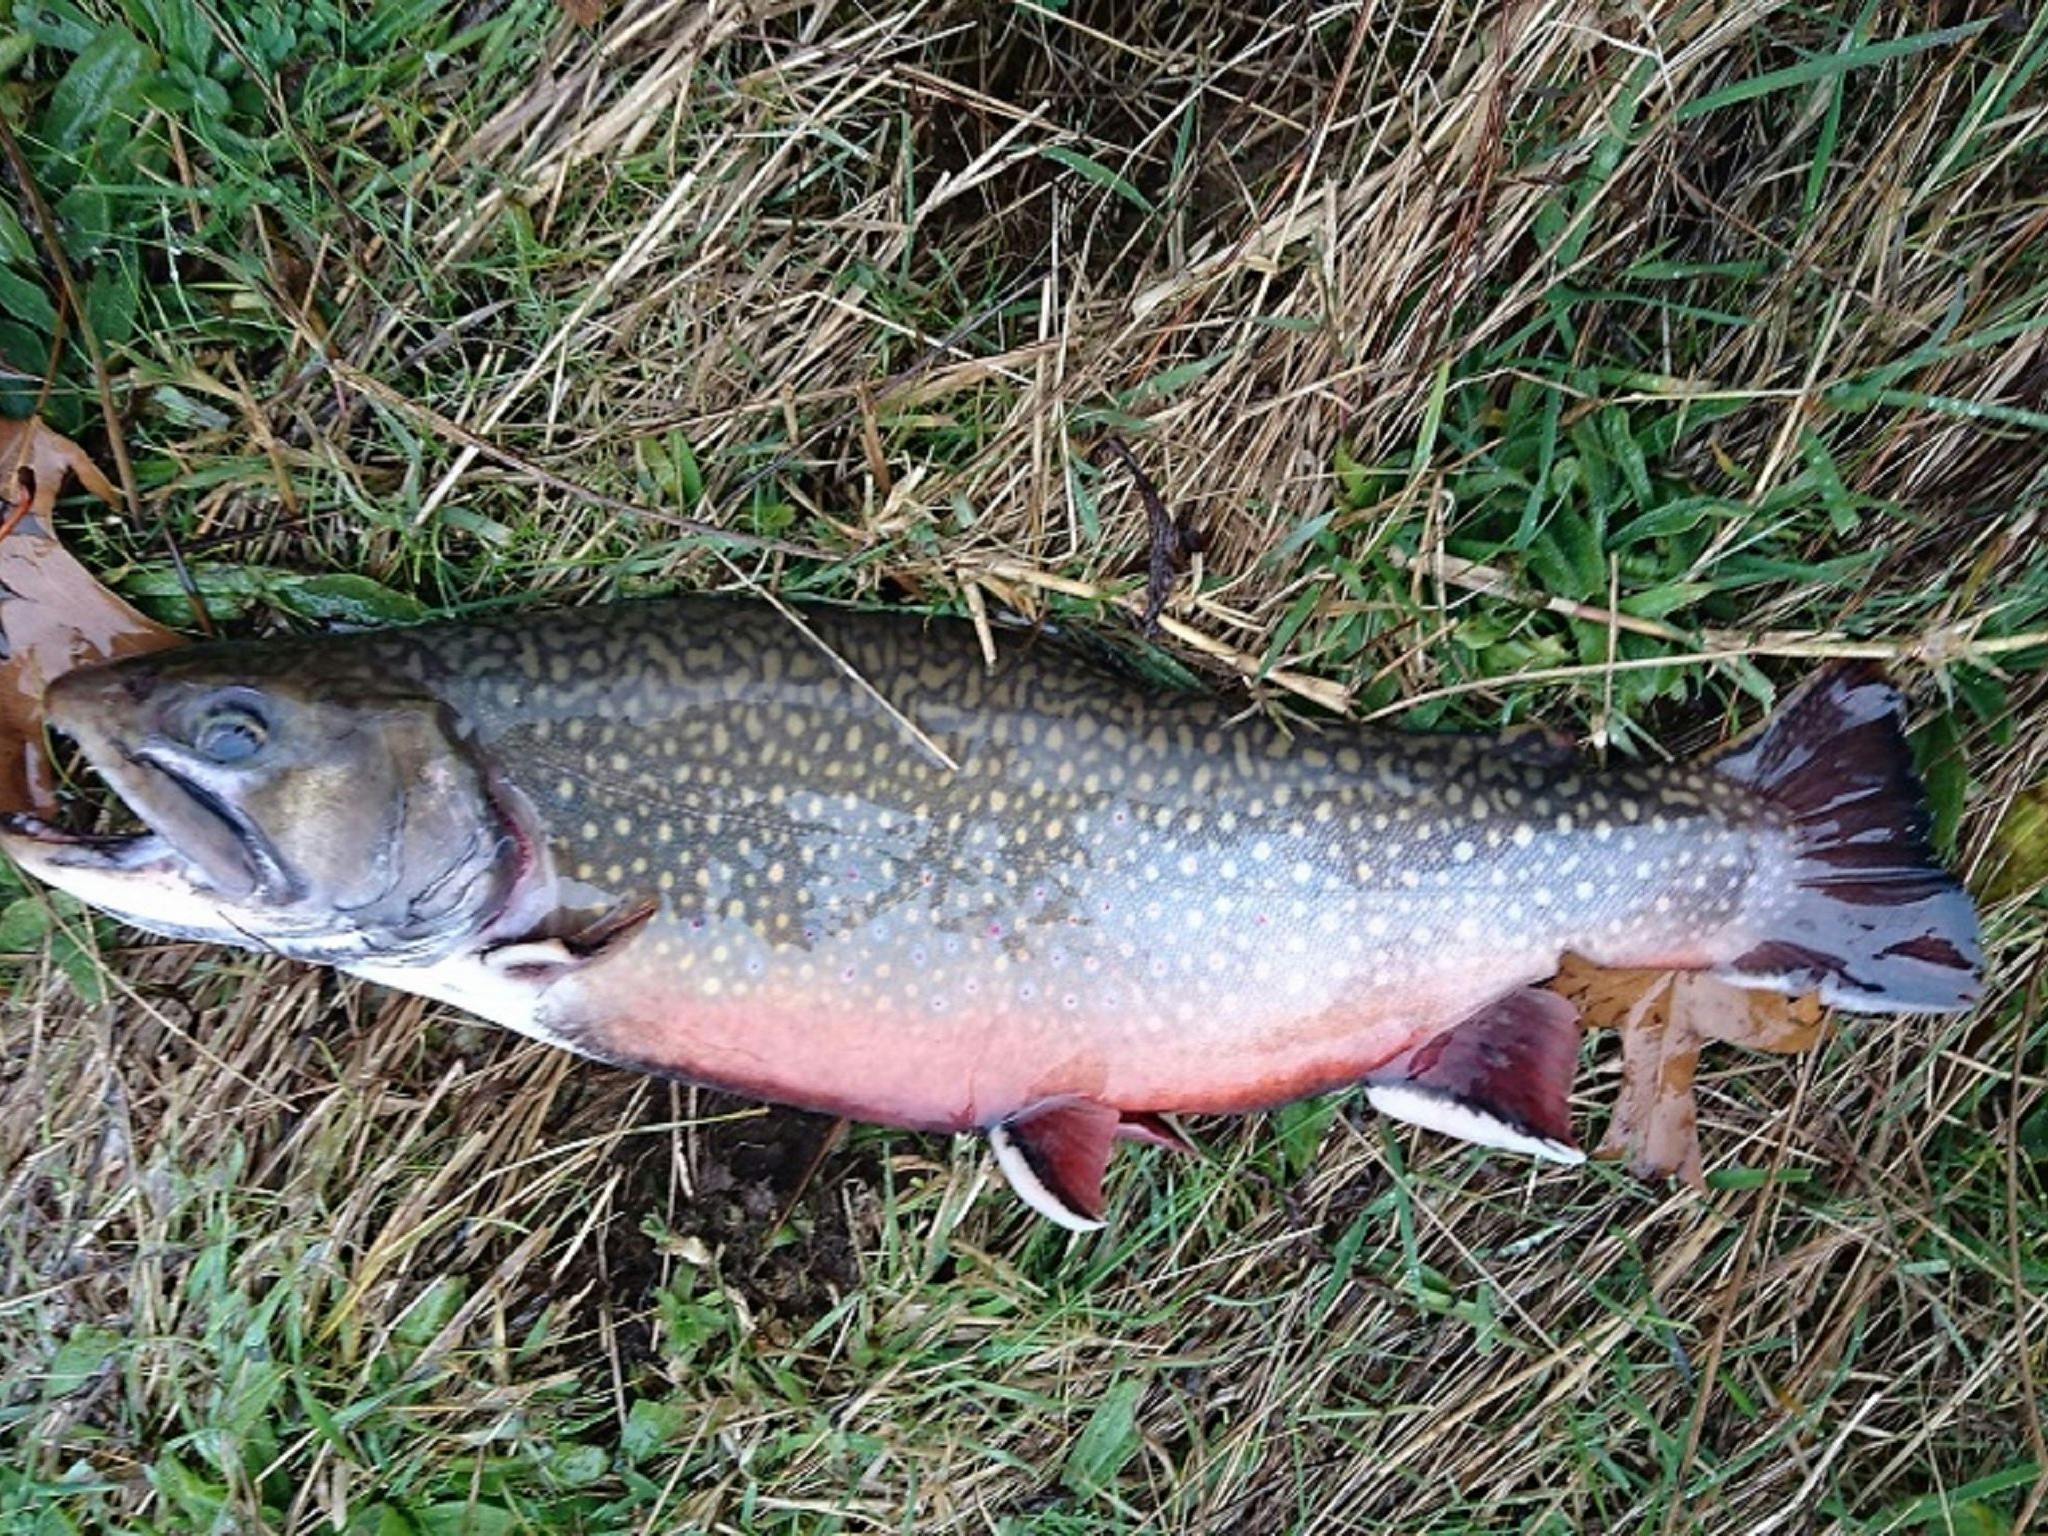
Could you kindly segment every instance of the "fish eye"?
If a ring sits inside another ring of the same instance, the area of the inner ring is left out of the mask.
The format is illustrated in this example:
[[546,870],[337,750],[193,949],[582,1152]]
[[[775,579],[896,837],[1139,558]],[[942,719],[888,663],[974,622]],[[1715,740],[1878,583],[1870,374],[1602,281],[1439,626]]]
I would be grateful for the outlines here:
[[245,703],[223,702],[212,706],[200,717],[192,734],[191,746],[199,755],[217,764],[233,764],[247,760],[260,750],[267,740],[268,724],[258,711]]

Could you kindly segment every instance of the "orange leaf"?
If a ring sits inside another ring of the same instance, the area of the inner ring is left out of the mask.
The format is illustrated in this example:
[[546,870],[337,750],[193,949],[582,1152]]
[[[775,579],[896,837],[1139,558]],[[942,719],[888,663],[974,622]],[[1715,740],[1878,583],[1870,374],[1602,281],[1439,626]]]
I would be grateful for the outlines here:
[[1735,987],[1704,973],[1602,969],[1569,954],[1550,987],[1575,1004],[1587,1026],[1620,1031],[1624,1072],[1615,1110],[1597,1155],[1628,1158],[1631,1171],[1643,1178],[1680,1177],[1695,1188],[1703,1188],[1702,1156],[1698,1141],[1694,1079],[1701,1042],[1710,1038],[1769,1052],[1788,1053],[1809,1050],[1818,1040],[1823,1010],[1813,995],[1795,998]]
[[48,517],[67,474],[101,500],[114,501],[114,487],[76,444],[34,419],[0,419],[0,607],[0,810],[54,810],[54,786],[42,739],[42,696],[48,683],[68,670],[96,661],[178,644],[180,636],[148,620],[98,582],[56,541]]

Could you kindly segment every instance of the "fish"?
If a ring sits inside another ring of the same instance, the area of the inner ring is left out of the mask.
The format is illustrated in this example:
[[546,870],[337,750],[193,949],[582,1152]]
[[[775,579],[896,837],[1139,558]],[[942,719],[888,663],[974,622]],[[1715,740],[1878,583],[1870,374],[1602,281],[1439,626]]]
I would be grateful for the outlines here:
[[1353,1086],[1381,1113],[1482,1144],[1567,1163],[1581,1158],[1567,1106],[1582,1033],[1572,1004],[1540,986],[1569,950],[1599,965],[1706,971],[1741,988],[1817,993],[1837,1009],[1880,1014],[1966,1009],[1979,995],[1983,959],[1973,903],[1935,858],[1895,688],[1869,663],[1820,669],[1751,734],[1693,764],[1593,766],[1551,736],[1418,733],[1250,716],[1222,696],[1157,692],[1042,635],[1007,645],[992,669],[963,621],[698,595],[301,638],[206,643],[68,673],[47,690],[46,714],[141,826],[90,834],[22,813],[0,820],[0,844],[23,870],[140,930],[330,964],[603,1062],[805,1109],[924,1132],[981,1133],[1014,1190],[1060,1227],[1089,1232],[1106,1221],[1103,1179],[1117,1142],[1187,1147],[1176,1116],[1245,1113]]

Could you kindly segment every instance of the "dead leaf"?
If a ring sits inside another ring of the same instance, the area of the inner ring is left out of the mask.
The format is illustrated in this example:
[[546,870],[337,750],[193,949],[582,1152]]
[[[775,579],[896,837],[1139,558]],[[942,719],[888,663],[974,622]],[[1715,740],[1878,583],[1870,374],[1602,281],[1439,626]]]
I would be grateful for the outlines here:
[[1796,1053],[1810,1049],[1818,1040],[1823,1012],[1816,996],[1793,997],[1735,987],[1705,973],[1604,969],[1569,955],[1550,987],[1575,1005],[1589,1028],[1615,1028],[1622,1038],[1623,1082],[1609,1126],[1596,1155],[1628,1158],[1631,1171],[1641,1178],[1679,1177],[1696,1189],[1704,1188],[1702,1155],[1698,1140],[1694,1080],[1701,1043],[1715,1039],[1765,1052]]
[[49,681],[80,665],[175,645],[181,637],[144,617],[94,579],[59,543],[50,526],[50,514],[67,474],[103,501],[114,502],[116,490],[78,445],[34,419],[0,419],[0,810],[54,811],[54,784],[42,742],[42,695]]
[[2041,890],[2048,882],[2048,781],[2043,781],[2019,793],[1991,836],[1979,869],[1978,886],[1986,901],[2001,901]]
[[607,8],[608,0],[561,0],[563,10],[576,25],[588,29],[596,26]]

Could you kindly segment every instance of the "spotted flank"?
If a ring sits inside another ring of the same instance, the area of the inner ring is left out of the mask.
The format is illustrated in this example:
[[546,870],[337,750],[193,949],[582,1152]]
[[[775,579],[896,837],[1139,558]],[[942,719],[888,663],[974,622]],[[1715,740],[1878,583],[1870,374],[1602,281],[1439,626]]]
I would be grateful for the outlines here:
[[790,1104],[918,1129],[985,1132],[1004,1174],[1035,1208],[1077,1232],[1104,1220],[1102,1178],[1117,1140],[1185,1146],[1164,1115],[1245,1111],[1356,1083],[1390,1116],[1558,1161],[1578,1156],[1566,1107],[1578,1032],[1567,1005],[1534,989],[1570,948],[1599,963],[1709,969],[1748,986],[1821,988],[1834,1002],[1873,1011],[1966,1006],[1980,965],[1970,904],[1932,862],[1891,690],[1868,671],[1824,672],[1758,737],[1700,767],[1591,769],[1547,737],[1495,741],[1241,720],[1230,701],[1159,697],[1083,665],[1043,638],[1012,641],[990,671],[969,628],[910,616],[810,612],[804,632],[769,607],[690,598],[252,647],[209,645],[71,676],[51,691],[50,712],[149,830],[100,839],[17,820],[3,841],[25,868],[136,924],[332,962],[603,1060]]

